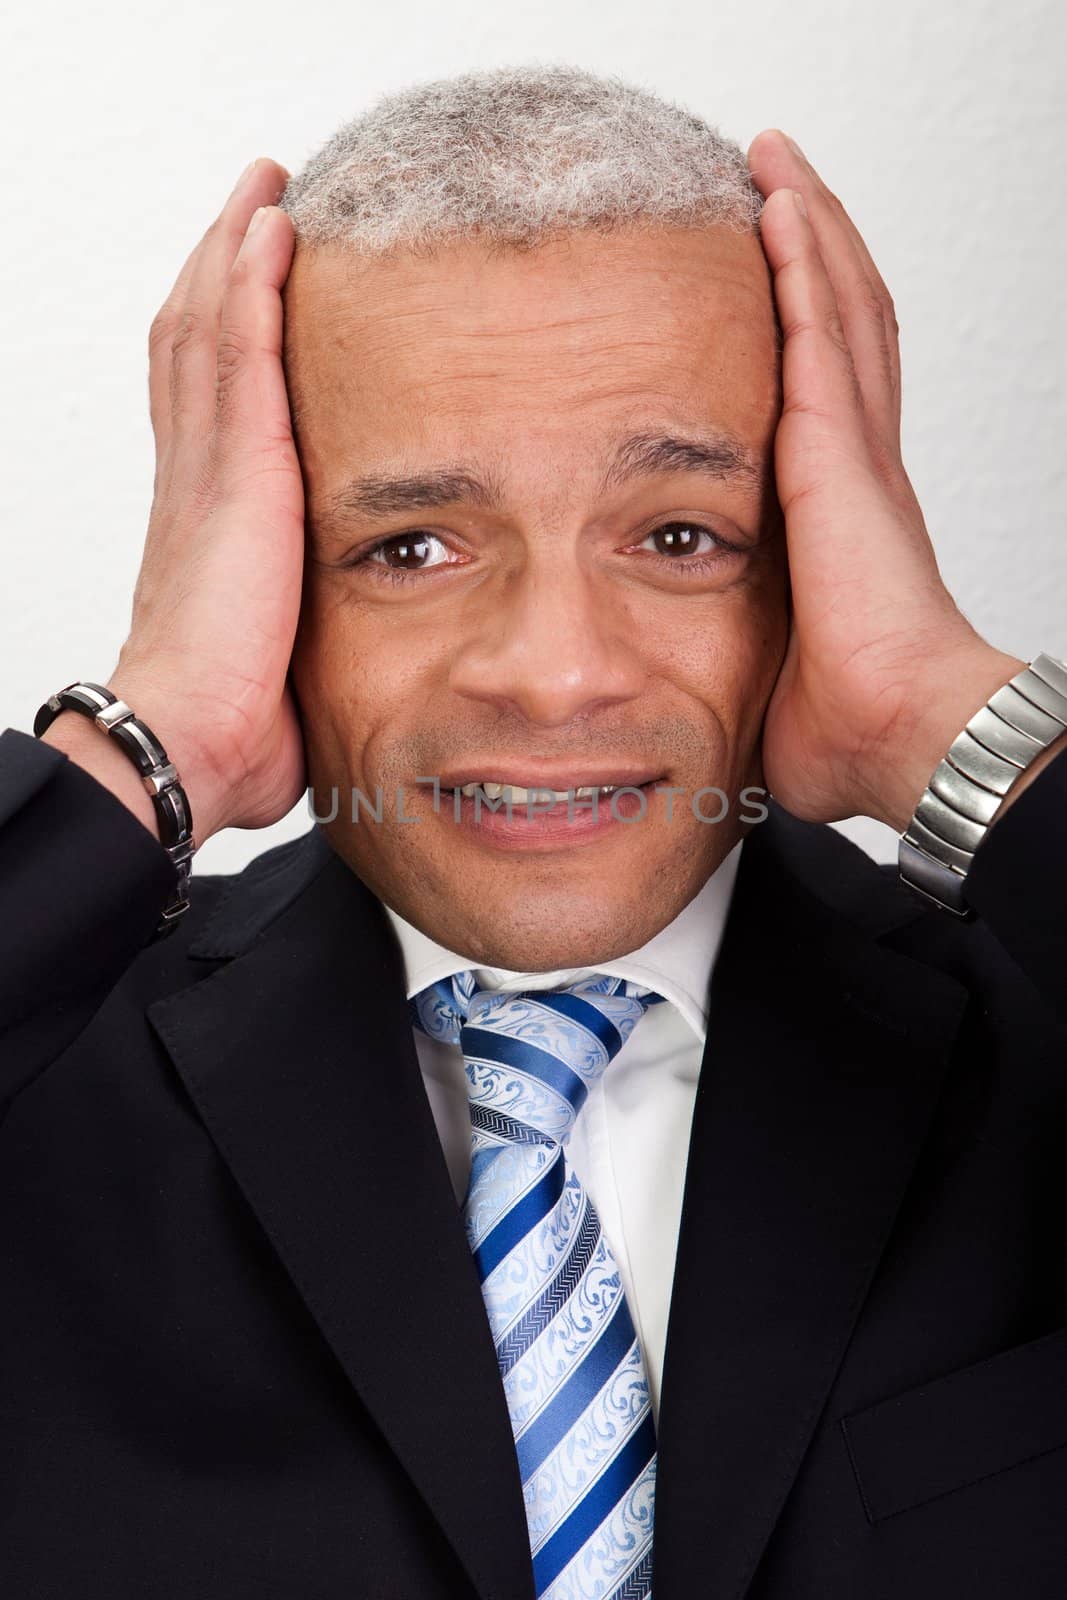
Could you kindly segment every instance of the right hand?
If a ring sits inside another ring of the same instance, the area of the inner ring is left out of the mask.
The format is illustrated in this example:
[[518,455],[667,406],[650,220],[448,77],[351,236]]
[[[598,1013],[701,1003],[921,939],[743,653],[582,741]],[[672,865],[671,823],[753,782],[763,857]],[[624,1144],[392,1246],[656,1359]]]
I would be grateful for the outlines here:
[[[304,487],[292,432],[281,354],[283,319],[281,291],[291,264],[295,238],[289,217],[275,206],[289,173],[277,163],[261,157],[238,185],[183,267],[151,327],[149,389],[156,458],[153,506],[133,602],[131,629],[108,685],[161,739],[187,792],[198,846],[224,826],[262,828],[286,815],[306,789],[304,748],[295,704],[287,679],[300,605],[304,542]],[[248,224],[259,207],[258,226],[248,233]]]

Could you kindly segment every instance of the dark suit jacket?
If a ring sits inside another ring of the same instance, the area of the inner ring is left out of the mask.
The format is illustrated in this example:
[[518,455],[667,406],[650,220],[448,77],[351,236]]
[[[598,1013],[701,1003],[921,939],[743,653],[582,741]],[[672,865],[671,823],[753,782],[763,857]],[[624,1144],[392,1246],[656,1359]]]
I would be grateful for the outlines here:
[[[313,829],[234,875],[193,878],[193,906],[174,938],[144,947],[175,878],[161,846],[103,787],[54,749],[11,729],[0,738],[0,1588],[4,1600],[476,1600],[531,1600],[531,1565],[515,1450],[480,1291],[416,1060],[398,948],[380,905]],[[974,923],[937,911],[834,830],[773,812],[748,835],[711,993],[710,1020],[694,1115],[662,1389],[655,1538],[654,1600],[1062,1600],[1067,1578],[1067,761],[1061,755],[992,830],[973,867]]]

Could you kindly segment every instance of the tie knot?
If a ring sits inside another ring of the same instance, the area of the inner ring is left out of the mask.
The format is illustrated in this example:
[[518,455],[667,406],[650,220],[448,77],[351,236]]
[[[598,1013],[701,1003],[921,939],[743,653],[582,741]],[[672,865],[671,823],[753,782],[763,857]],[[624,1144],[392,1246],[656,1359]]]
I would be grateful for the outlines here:
[[625,979],[598,974],[559,989],[512,992],[480,989],[469,970],[432,985],[410,1001],[413,1023],[428,1035],[461,1046],[467,1075],[474,1133],[495,1141],[566,1140],[589,1090],[610,1063],[649,1006],[664,998]]

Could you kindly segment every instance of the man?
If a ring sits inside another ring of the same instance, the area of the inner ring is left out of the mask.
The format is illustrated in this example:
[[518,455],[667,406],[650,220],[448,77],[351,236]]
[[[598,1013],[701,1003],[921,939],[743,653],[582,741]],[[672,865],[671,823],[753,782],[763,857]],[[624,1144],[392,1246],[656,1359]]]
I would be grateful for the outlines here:
[[[297,177],[256,161],[187,262],[151,330],[150,401],[158,451],[155,499],[128,639],[105,689],[72,690],[0,740],[3,1017],[2,1591],[5,1596],[570,1597],[1053,1597],[1067,1580],[1067,1281],[1064,1190],[1067,675],[1036,649],[1032,667],[981,639],[947,594],[899,452],[900,369],[892,304],[855,226],[793,144],[769,129],[743,154],[696,118],[626,85],[560,67],[472,75],[395,95],[339,132]],[[310,785],[317,824],[233,878],[186,877],[191,839],[279,819]],[[902,883],[825,824],[860,813],[907,831]]]

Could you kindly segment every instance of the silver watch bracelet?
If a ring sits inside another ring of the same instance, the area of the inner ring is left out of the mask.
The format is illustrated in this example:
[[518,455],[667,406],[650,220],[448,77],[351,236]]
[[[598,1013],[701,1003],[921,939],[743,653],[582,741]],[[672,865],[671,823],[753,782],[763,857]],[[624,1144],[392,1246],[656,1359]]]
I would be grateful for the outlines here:
[[967,724],[934,771],[913,816],[900,839],[898,861],[900,877],[920,894],[963,919],[974,916],[965,896],[966,879],[975,855],[1005,797],[1034,760],[1067,730],[1067,664],[1042,653],[992,696]]

